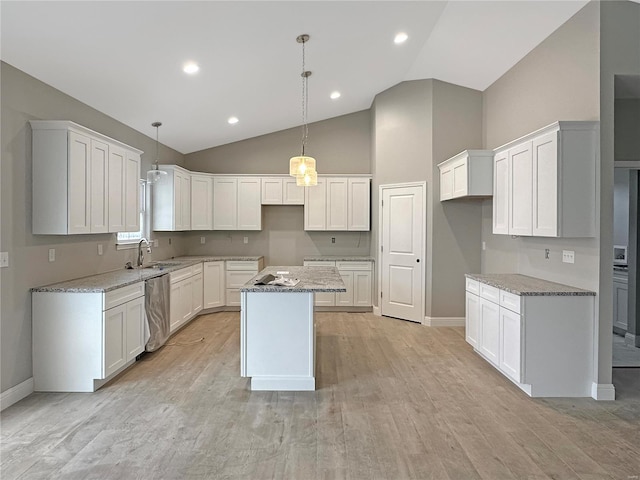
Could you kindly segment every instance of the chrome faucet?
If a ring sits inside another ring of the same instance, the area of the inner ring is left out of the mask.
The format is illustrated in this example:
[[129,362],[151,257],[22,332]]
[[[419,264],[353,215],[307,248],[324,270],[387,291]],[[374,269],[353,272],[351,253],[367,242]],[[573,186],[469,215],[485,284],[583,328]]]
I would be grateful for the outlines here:
[[151,253],[151,249],[150,244],[146,238],[142,238],[139,243],[138,246],[138,253],[137,266],[140,267],[143,265],[144,258],[144,254],[142,248],[142,242],[146,243],[147,247],[146,249],[147,253]]

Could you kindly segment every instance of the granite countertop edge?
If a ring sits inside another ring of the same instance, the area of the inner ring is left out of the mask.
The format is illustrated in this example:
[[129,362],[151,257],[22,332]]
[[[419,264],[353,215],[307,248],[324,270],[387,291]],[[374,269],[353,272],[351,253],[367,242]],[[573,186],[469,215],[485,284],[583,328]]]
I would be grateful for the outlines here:
[[221,261],[259,261],[264,256],[252,256],[228,255],[226,256],[183,256],[150,262],[149,264],[159,263],[166,265],[161,268],[125,269],[125,268],[47,285],[31,288],[30,292],[73,293],[102,293],[111,291],[166,274],[204,262]]
[[546,280],[519,274],[473,274],[467,273],[465,277],[520,296],[595,296],[596,292],[575,287]]
[[376,260],[370,256],[343,255],[311,255],[303,257],[303,261],[360,261],[373,262]]
[[[240,288],[240,292],[297,293],[338,292],[346,292],[346,288],[342,279],[336,267],[315,267],[293,266],[270,266],[265,268]],[[267,274],[277,275],[277,271],[286,271],[290,273],[283,275],[286,278],[297,278],[300,282],[296,285],[291,287],[274,285],[254,285],[256,280]]]

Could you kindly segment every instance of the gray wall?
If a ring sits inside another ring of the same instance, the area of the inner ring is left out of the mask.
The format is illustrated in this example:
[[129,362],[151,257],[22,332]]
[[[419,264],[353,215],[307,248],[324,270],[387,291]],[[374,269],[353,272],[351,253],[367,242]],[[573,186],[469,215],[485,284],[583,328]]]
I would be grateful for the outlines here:
[[614,120],[615,124],[614,141],[615,160],[628,161],[640,161],[640,99],[616,99],[614,105]]
[[613,241],[614,245],[627,245],[629,240],[629,175],[629,169],[625,168],[615,168],[614,175],[614,199],[613,222]]
[[[99,273],[123,267],[125,262],[135,260],[135,250],[115,250],[115,234],[61,236],[31,235],[31,133],[28,121],[33,119],[70,120],[145,151],[142,169],[145,173],[155,156],[155,141],[20,71],[5,63],[0,64],[1,99],[1,207],[2,229],[0,234],[1,250],[9,252],[9,267],[1,269],[1,320],[0,325],[1,347],[1,390],[4,391],[32,377],[31,342],[31,310],[29,289],[32,287]],[[169,234],[153,236],[159,239],[160,247],[154,251],[151,258],[161,259],[182,253],[180,236],[173,235],[172,247],[168,245]],[[182,155],[164,146],[160,152],[163,163],[183,163]],[[48,248],[56,248],[56,262],[48,263]],[[97,256],[97,244],[103,244],[104,256]]]
[[[301,153],[302,128],[297,127],[185,155],[185,165],[188,170],[224,174],[289,174],[289,159]],[[317,171],[321,174],[366,174],[371,173],[370,111],[366,110],[318,122],[309,124],[308,142],[305,154],[315,157],[317,161]]]
[[[376,225],[376,239],[379,210],[378,185],[416,181],[427,181],[426,204],[426,242],[425,289],[426,296],[425,315],[429,317],[464,317],[464,272],[479,272],[481,263],[480,251],[481,239],[481,205],[478,201],[459,200],[440,203],[438,163],[466,149],[482,147],[482,97],[480,92],[435,80],[419,80],[399,84],[377,95],[373,106],[374,154],[374,187],[373,218]],[[376,240],[375,256],[378,251]]]

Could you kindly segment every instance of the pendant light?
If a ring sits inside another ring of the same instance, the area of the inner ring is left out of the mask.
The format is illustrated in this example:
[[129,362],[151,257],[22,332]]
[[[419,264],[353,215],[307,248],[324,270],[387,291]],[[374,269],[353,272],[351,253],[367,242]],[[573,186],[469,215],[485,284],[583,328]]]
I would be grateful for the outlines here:
[[290,175],[296,177],[296,184],[299,186],[313,186],[317,185],[317,181],[316,160],[312,157],[305,155],[305,149],[308,137],[307,113],[308,107],[308,79],[312,72],[305,70],[305,45],[310,37],[308,34],[301,34],[296,39],[297,42],[302,44],[302,70],[301,74],[302,80],[302,121],[303,123],[301,155],[290,158]]
[[156,128],[156,158],[151,170],[147,171],[147,183],[156,183],[162,176],[167,174],[167,172],[159,169],[158,163],[159,159],[159,127],[163,124],[160,122],[155,122],[150,125]]

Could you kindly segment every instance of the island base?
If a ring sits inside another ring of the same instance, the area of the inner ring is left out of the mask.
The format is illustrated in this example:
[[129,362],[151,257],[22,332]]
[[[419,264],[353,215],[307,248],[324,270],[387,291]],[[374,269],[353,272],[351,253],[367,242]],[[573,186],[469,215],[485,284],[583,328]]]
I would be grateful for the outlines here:
[[253,391],[315,391],[315,377],[293,377],[271,376],[255,376],[251,378],[250,389]]

